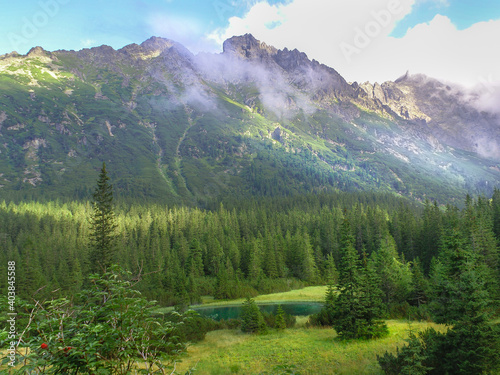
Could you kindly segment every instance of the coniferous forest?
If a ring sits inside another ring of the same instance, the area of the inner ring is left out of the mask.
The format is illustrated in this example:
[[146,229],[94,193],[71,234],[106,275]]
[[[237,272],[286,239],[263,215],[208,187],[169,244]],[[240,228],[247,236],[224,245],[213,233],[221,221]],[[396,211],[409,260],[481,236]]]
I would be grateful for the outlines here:
[[[499,264],[497,247],[500,236],[500,191],[496,191],[492,198],[467,199],[462,208],[452,206],[440,207],[435,203],[427,202],[421,206],[392,196],[367,193],[338,193],[276,198],[257,198],[251,201],[222,203],[211,210],[184,207],[117,205],[115,209],[116,221],[116,250],[114,261],[133,273],[142,275],[142,282],[137,285],[148,298],[157,300],[163,305],[198,302],[201,295],[213,295],[220,299],[244,297],[308,285],[326,284],[330,277],[337,279],[342,255],[342,230],[344,221],[349,223],[349,231],[356,254],[375,270],[383,296],[384,306],[389,309],[404,305],[421,306],[429,302],[426,285],[445,259],[451,235],[463,247],[477,255],[491,299],[498,299]],[[36,290],[40,296],[58,290],[61,294],[79,292],[85,277],[92,270],[90,229],[91,203],[30,202],[8,203],[0,202],[0,220],[3,264],[12,259],[19,265],[18,278],[24,284],[19,289],[20,297],[29,298]],[[0,286],[4,293],[7,289],[6,280],[0,278]]]
[[[249,321],[241,326],[242,331],[265,331],[263,317],[251,316],[251,311],[258,311],[250,298],[262,294],[286,291],[312,285],[329,285],[323,310],[310,318],[310,325],[331,325],[342,339],[368,339],[382,337],[388,333],[383,319],[395,318],[432,320],[453,327],[445,334],[428,330],[419,337],[412,333],[408,345],[395,355],[388,352],[378,360],[387,374],[419,369],[421,374],[490,373],[499,369],[496,354],[499,343],[497,326],[493,323],[498,316],[500,297],[500,267],[498,245],[500,238],[500,191],[495,191],[492,197],[467,198],[460,208],[449,205],[445,207],[429,201],[419,204],[388,194],[364,193],[330,193],[282,197],[255,198],[251,200],[216,202],[209,208],[130,205],[114,201],[104,166],[92,202],[0,202],[1,255],[6,274],[8,262],[16,261],[17,297],[23,301],[52,301],[76,295],[100,282],[95,273],[107,274],[116,265],[133,276],[133,286],[145,300],[156,300],[159,306],[175,306],[180,312],[190,305],[200,303],[202,296],[212,296],[217,300],[247,297]],[[0,278],[1,294],[6,297],[9,285],[6,278]],[[285,327],[281,312],[278,326]],[[106,284],[106,291],[119,286]],[[441,361],[444,352],[450,357]],[[149,310],[136,311],[139,316]]]

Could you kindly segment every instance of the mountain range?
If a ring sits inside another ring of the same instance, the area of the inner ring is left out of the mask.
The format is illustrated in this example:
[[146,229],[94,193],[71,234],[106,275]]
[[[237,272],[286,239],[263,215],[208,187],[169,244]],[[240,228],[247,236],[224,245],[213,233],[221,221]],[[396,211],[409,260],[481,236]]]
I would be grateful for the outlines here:
[[12,199],[48,198],[88,199],[103,161],[107,164],[117,197],[128,199],[173,203],[198,204],[225,196],[239,197],[284,195],[335,190],[356,190],[389,192],[421,201],[429,199],[444,203],[462,200],[465,194],[489,194],[500,182],[500,131],[498,114],[481,106],[479,95],[463,88],[422,75],[405,74],[395,81],[380,84],[348,82],[334,69],[309,58],[301,51],[273,48],[248,34],[227,39],[220,54],[201,53],[195,56],[180,44],[168,39],[153,37],[139,45],[131,44],[118,50],[105,46],[77,51],[47,51],[37,46],[24,56],[13,52],[0,57],[0,195]]

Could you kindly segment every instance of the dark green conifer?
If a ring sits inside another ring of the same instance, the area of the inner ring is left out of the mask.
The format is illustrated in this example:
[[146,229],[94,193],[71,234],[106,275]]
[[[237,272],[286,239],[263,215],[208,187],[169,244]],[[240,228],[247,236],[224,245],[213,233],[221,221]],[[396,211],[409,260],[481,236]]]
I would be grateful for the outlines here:
[[354,239],[351,234],[348,220],[344,219],[341,229],[340,251],[341,255],[339,271],[339,282],[338,288],[339,292],[334,302],[333,319],[334,327],[340,337],[344,339],[357,338],[371,338],[383,336],[388,332],[385,323],[376,319],[380,317],[381,297],[381,291],[378,286],[379,280],[377,280],[372,268],[368,267],[365,255],[363,264],[360,263],[359,257],[357,251],[354,246]]
[[242,321],[241,328],[242,332],[249,333],[261,333],[265,332],[267,327],[261,312],[254,300],[249,297],[248,296],[246,300],[243,304],[241,319]]
[[284,330],[286,327],[285,317],[285,313],[281,305],[279,305],[276,314],[275,327],[280,330]]
[[103,165],[97,182],[97,186],[93,195],[93,212],[91,218],[91,231],[90,238],[91,242],[90,261],[90,268],[92,272],[96,272],[105,273],[107,269],[115,260],[116,245],[115,242],[115,228],[116,230],[115,216],[113,210],[113,195],[112,186],[109,182],[110,179],[107,174],[105,162]]

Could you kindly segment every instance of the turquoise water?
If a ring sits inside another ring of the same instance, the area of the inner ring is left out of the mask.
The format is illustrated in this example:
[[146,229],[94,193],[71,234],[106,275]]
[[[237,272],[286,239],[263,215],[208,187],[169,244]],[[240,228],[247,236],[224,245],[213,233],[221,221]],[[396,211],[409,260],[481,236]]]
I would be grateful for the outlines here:
[[[202,307],[195,307],[192,309],[196,311],[201,315],[209,317],[215,320],[228,319],[236,319],[240,317],[242,305],[237,305],[233,306]],[[291,302],[287,303],[285,302],[280,304],[284,311],[290,315],[301,316],[305,316],[317,313],[321,310],[323,303],[317,302]],[[258,305],[261,311],[275,314],[279,304],[273,304],[264,304]]]

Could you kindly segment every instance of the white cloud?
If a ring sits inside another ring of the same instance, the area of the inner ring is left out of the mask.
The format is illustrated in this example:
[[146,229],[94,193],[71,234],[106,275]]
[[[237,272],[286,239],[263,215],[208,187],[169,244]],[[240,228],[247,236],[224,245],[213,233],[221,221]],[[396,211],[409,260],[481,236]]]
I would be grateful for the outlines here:
[[390,37],[390,33],[398,22],[411,12],[413,6],[419,2],[432,3],[437,6],[447,6],[447,0],[295,0],[286,4],[269,5],[266,1],[261,1],[252,6],[243,18],[232,17],[227,28],[215,30],[209,37],[219,43],[232,36],[251,33],[258,39],[278,48],[296,48],[308,54],[308,56],[334,68],[349,81],[379,81],[394,80],[408,70],[412,73],[423,73],[436,78],[469,86],[480,83],[480,77],[500,77],[500,50],[495,45],[495,36],[500,35],[500,21],[479,22],[464,30],[458,30],[446,16],[437,15],[428,23],[420,24],[408,30],[403,38]]
[[149,34],[156,36],[163,37],[173,40],[182,44],[192,52],[197,52],[204,49],[205,45],[203,41],[199,39],[202,34],[202,28],[199,22],[195,19],[187,17],[176,16],[165,13],[154,13],[146,20],[149,28]]
[[94,46],[97,44],[97,41],[92,39],[83,39],[85,40],[81,40],[81,42],[82,46],[86,48]]

